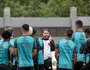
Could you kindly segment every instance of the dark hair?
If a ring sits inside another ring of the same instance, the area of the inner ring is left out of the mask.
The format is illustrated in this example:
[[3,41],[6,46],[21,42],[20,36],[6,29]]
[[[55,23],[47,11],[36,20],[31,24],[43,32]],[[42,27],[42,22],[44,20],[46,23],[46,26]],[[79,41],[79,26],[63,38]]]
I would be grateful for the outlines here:
[[84,32],[86,33],[89,33],[90,35],[90,29],[88,28],[87,29],[86,28]]
[[73,30],[68,30],[66,33],[68,37],[71,37],[73,34]]
[[2,37],[5,39],[10,39],[10,38],[12,34],[12,33],[7,30],[2,33]]
[[44,28],[43,31],[44,33],[45,30],[49,32],[49,29],[48,28]]
[[29,31],[29,25],[28,24],[24,24],[23,26],[22,24],[22,28],[26,31]]
[[34,28],[33,31],[32,35],[35,35],[36,34],[36,30]]
[[78,27],[79,28],[83,27],[83,22],[81,20],[77,20],[76,23],[76,24]]

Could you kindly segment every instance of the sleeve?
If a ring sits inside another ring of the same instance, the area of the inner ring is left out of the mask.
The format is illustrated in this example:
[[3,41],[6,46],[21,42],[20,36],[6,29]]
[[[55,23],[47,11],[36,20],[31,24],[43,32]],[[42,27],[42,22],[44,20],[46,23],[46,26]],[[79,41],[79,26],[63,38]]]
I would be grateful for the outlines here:
[[84,34],[84,40],[86,40],[87,39],[85,33]]
[[13,48],[14,47],[10,42],[9,44],[9,48],[12,47]]
[[14,48],[13,47],[9,47],[9,50],[12,55],[14,52]]
[[61,41],[58,41],[56,45],[56,49],[60,48],[59,47],[59,42]]
[[17,48],[17,40],[15,40],[14,44],[14,48]]
[[37,47],[36,40],[34,38],[33,45],[33,49],[37,49]]
[[12,44],[9,43],[9,50],[12,55],[14,53],[14,49]]
[[41,41],[41,49],[44,49],[44,43],[42,39],[40,37],[39,41],[39,45]]
[[74,34],[76,33],[73,33],[71,40],[74,42]]
[[84,50],[85,48],[86,42],[87,40],[84,32],[84,38],[82,39],[84,39],[81,45],[81,48],[79,49]]
[[77,53],[77,47],[76,44],[73,50],[73,53]]
[[51,51],[55,51],[55,43],[53,39],[51,42],[50,40]]
[[44,50],[44,42],[42,40],[42,46]]
[[85,49],[86,41],[85,39],[84,41],[81,45],[81,48],[79,49],[84,50]]
[[75,33],[74,32],[71,39],[74,43],[75,39]]

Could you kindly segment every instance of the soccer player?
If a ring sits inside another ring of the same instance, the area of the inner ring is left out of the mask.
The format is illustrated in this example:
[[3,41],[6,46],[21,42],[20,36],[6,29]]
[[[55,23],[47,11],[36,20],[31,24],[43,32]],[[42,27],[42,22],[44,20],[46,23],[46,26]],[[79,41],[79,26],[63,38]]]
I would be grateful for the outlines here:
[[[13,46],[14,49],[14,43],[16,38],[14,38],[14,35],[13,28],[9,27],[10,28],[5,29],[8,30],[12,35],[10,39],[10,42]],[[12,62],[13,60],[13,63],[12,70],[17,70],[17,57],[16,56],[12,56],[13,58]]]
[[37,50],[36,49],[36,44],[35,40],[31,35],[30,37],[28,33],[29,31],[29,25],[28,24],[24,24],[23,26],[22,24],[21,30],[22,36],[18,37],[15,42],[15,45],[14,52],[15,50],[14,55],[18,56],[19,60],[19,70],[34,70],[34,65],[33,58],[32,57],[36,55]]
[[11,57],[13,53],[13,49],[11,44],[10,43],[10,38],[12,34],[8,31],[4,31],[2,34],[2,36],[3,40],[0,40],[0,70],[10,70],[12,69],[8,66],[9,64],[12,65],[12,61],[11,63],[12,58]]
[[47,70],[52,70],[52,51],[56,50],[55,49],[55,45],[54,40],[50,37],[49,30],[48,29],[44,29],[43,32],[43,38],[42,38],[44,45],[44,69]]
[[85,30],[85,34],[87,39],[86,39],[85,43],[85,47],[83,48],[84,50],[85,57],[85,61],[86,65],[84,66],[83,70],[90,70],[90,29],[88,28],[86,29]]
[[[58,70],[72,70],[72,66],[73,62],[72,63],[73,56],[74,54],[74,65],[76,62],[76,60],[77,48],[75,44],[71,39],[73,32],[72,30],[68,30],[66,33],[66,38],[58,41],[55,51],[55,56],[58,61],[59,61],[58,64]],[[59,58],[58,59],[58,57],[59,57]]]
[[85,34],[86,38],[90,38],[90,29],[88,28],[86,28],[84,32],[85,32]]
[[44,70],[44,55],[43,51],[44,47],[42,39],[37,37],[36,34],[36,30],[34,28],[33,31],[32,36],[35,38],[37,47],[37,55],[33,57],[34,61],[34,64],[35,70]]
[[[73,35],[72,39],[73,41],[76,45],[78,50],[77,55],[77,62],[74,67],[74,70],[82,70],[84,59],[84,55],[80,49],[81,49],[82,45],[86,39],[85,34],[83,31],[83,22],[81,20],[77,20],[76,23],[76,31]],[[81,53],[82,53],[82,54],[81,55]]]
[[[90,45],[89,43],[88,45],[88,41],[90,43],[90,30],[88,27],[86,30],[85,28],[85,32],[86,38],[87,38],[85,42],[86,42],[85,45],[85,49],[89,46],[90,46]],[[86,62],[87,64],[90,60],[89,57],[90,59],[90,55],[88,50],[90,49],[86,50],[85,50],[86,56]],[[88,52],[88,53],[87,54],[87,52]]]

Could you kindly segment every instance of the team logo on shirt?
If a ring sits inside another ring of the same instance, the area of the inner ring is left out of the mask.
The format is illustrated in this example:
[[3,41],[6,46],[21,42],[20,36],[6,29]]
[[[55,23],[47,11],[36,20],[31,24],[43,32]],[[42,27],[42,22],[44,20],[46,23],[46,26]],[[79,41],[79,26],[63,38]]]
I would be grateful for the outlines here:
[[4,47],[3,49],[2,45],[0,45],[0,53],[4,53]]
[[50,43],[48,43],[48,46],[50,46]]
[[27,43],[23,42],[22,45],[24,47],[28,47],[28,44],[30,43]]

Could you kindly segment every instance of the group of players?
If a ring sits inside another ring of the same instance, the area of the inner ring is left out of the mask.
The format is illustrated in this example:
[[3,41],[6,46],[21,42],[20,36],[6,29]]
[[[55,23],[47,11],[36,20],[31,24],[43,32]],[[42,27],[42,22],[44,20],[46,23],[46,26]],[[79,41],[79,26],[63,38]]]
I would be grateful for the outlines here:
[[54,41],[51,36],[50,37],[49,31],[46,27],[46,29],[43,29],[43,36],[42,38],[37,36],[36,34],[36,30],[32,28],[32,27],[27,24],[22,25],[21,30],[21,36],[16,38],[14,38],[14,33],[12,28],[8,28],[3,32],[2,33],[2,40],[0,40],[0,70],[53,70],[52,67],[52,51],[55,51],[55,57],[57,61],[57,70],[89,70],[88,66],[85,66],[89,63],[90,57],[90,55],[88,54],[85,55],[85,51],[86,43],[88,40],[90,36],[90,31],[89,29],[85,29],[85,31],[83,31],[83,22],[81,20],[77,20],[76,23],[76,32],[71,31],[73,30],[68,30],[65,35],[65,38],[61,40],[60,39],[56,45],[55,45]]

